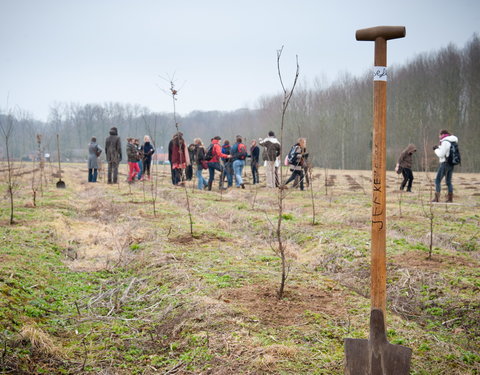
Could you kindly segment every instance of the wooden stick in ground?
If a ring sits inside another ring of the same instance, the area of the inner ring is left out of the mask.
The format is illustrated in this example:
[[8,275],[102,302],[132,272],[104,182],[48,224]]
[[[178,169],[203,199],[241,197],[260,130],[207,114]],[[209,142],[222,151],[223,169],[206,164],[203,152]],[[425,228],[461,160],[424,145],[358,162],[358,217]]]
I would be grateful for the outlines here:
[[374,64],[374,105],[372,159],[372,187],[371,242],[371,309],[381,309],[385,315],[386,309],[386,136],[387,82],[387,40],[405,37],[405,27],[381,26],[357,31],[356,40],[375,41]]

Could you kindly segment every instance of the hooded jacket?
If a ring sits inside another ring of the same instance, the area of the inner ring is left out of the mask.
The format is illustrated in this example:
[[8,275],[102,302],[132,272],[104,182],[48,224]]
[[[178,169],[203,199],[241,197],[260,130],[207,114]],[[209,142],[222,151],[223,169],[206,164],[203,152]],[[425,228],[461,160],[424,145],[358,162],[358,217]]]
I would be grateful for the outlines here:
[[434,151],[439,160],[440,163],[446,162],[446,158],[449,156],[450,152],[451,142],[457,142],[458,144],[458,139],[456,136],[452,135],[448,135],[447,137],[443,138],[440,142],[440,146]]
[[411,169],[412,168],[413,160],[413,153],[416,152],[416,146],[412,144],[409,144],[402,152],[399,157],[398,160],[399,167]]
[[268,161],[275,161],[276,159],[280,154],[280,143],[276,137],[272,136],[259,141],[259,144],[265,148],[264,158]]
[[212,155],[213,155],[212,159],[208,161],[209,163],[218,162],[219,162],[221,157],[224,158],[228,158],[229,155],[223,153],[222,150],[222,149],[219,143],[219,140],[215,139],[213,139],[212,142],[213,146]]
[[126,147],[127,156],[129,164],[130,163],[135,163],[139,161],[140,160],[138,151],[137,146],[131,143],[128,143]]
[[119,163],[122,159],[121,141],[118,135],[116,127],[110,129],[109,137],[107,137],[105,145],[105,153],[107,162],[115,162]]

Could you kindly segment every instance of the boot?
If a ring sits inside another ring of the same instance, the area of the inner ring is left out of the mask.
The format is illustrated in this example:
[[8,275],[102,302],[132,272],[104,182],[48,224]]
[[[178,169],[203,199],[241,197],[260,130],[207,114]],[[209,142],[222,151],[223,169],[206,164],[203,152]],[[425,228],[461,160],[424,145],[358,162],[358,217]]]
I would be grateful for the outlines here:
[[209,181],[208,184],[208,190],[211,191],[212,189],[212,181]]
[[439,202],[440,194],[440,192],[435,192],[435,196],[433,200],[431,201],[434,202]]
[[452,203],[453,201],[453,193],[449,193],[447,194],[447,198],[446,202],[448,203]]

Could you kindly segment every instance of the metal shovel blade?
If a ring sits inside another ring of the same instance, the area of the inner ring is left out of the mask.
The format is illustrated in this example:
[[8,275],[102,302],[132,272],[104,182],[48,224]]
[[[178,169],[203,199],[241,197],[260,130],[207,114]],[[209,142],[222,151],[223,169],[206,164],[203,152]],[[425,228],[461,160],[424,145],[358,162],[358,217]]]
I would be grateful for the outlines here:
[[345,338],[345,345],[346,362],[345,371],[345,375],[407,375],[409,374],[412,349],[399,345],[389,344],[386,337],[383,311],[378,309],[372,309],[370,319],[370,339],[357,339]]
[[56,184],[56,187],[62,189],[66,188],[66,186],[65,182],[60,179]]

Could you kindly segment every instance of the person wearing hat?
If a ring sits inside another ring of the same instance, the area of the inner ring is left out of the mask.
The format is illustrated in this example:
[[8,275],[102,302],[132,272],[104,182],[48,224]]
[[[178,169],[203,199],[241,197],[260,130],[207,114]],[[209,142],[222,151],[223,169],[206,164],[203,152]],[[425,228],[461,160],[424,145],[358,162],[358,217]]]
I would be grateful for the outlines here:
[[108,165],[108,170],[107,174],[108,176],[107,183],[110,184],[114,183],[114,184],[118,183],[118,170],[119,164],[122,160],[122,156],[121,141],[116,127],[112,127],[106,140],[105,145],[105,152],[106,158]]

